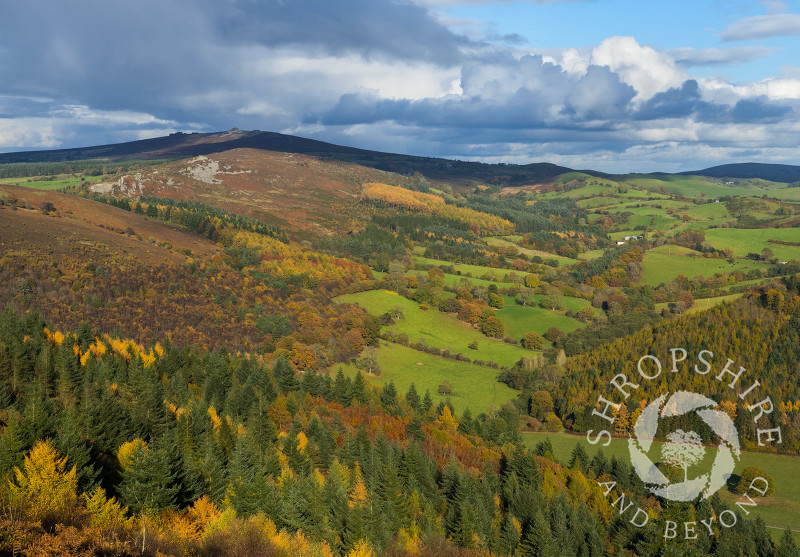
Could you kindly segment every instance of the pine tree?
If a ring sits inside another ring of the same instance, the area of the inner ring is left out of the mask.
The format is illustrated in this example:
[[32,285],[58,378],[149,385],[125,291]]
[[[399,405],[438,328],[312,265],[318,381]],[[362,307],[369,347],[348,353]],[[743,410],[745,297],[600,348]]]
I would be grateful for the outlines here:
[[20,418],[16,411],[12,409],[9,413],[9,417],[2,436],[0,439],[0,479],[4,478],[11,474],[13,468],[21,465],[23,460],[23,456],[30,446],[26,444],[25,437],[20,422]]
[[552,536],[546,520],[545,520],[541,510],[537,508],[533,515],[531,523],[525,528],[519,548],[519,553],[520,557],[549,557],[555,554]]
[[279,356],[276,360],[272,370],[273,375],[275,378],[281,391],[285,394],[300,389],[300,383],[295,376],[295,371],[291,363],[284,356]]
[[427,412],[432,407],[433,403],[429,390],[427,388],[421,404],[420,410],[423,412]]
[[169,509],[175,506],[180,486],[177,482],[177,471],[174,466],[174,460],[171,454],[173,450],[167,438],[158,438],[153,441],[149,447],[143,444],[136,445],[122,473],[122,481],[118,489],[124,503],[137,513],[144,513]]
[[775,557],[796,557],[800,556],[800,551],[790,530],[787,528],[783,533],[778,543],[775,553]]
[[94,467],[91,448],[87,441],[81,437],[80,432],[81,428],[78,413],[73,410],[64,413],[61,418],[55,440],[55,445],[59,452],[67,457],[67,467],[76,467],[78,487],[81,492],[90,493],[95,487],[100,472]]
[[276,514],[276,502],[269,483],[265,460],[258,444],[254,438],[246,435],[237,443],[228,467],[228,484],[225,499],[226,505],[232,507],[239,515],[248,516],[259,511],[264,511],[274,519]]
[[582,443],[578,443],[573,450],[568,465],[571,468],[578,470],[582,472],[586,472],[589,466],[589,457]]
[[334,397],[336,401],[344,406],[349,406],[353,399],[352,385],[350,380],[346,378],[341,368],[338,369],[333,385],[334,391]]
[[218,444],[209,436],[206,440],[206,446],[203,458],[200,466],[204,488],[204,492],[208,494],[213,502],[218,505],[221,504],[226,494],[226,489],[228,484],[227,473],[226,460],[224,455]]
[[415,411],[419,409],[421,403],[421,399],[416,389],[414,382],[412,382],[410,386],[408,391],[405,396],[406,400],[411,408]]
[[50,399],[44,396],[38,384],[34,384],[25,398],[25,406],[22,415],[23,417],[21,430],[25,441],[26,446],[32,446],[37,440],[46,438],[52,436],[56,423],[54,414],[55,410]]
[[370,388],[360,370],[358,370],[354,379],[352,389],[353,400],[357,401],[361,405],[368,404]]

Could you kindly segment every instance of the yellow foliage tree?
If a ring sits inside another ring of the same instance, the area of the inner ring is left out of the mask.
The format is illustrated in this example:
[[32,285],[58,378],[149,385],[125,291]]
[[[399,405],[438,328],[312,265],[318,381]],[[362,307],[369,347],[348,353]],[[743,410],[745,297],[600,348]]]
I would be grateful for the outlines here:
[[77,476],[75,466],[67,472],[66,467],[67,457],[61,457],[50,440],[37,442],[25,458],[22,470],[14,468],[15,481],[9,480],[8,490],[10,499],[16,502],[25,502],[29,504],[29,517],[32,522],[47,517],[58,520],[63,518],[74,508],[77,501]]
[[109,532],[114,532],[131,528],[133,524],[133,518],[127,517],[127,508],[120,504],[114,497],[108,498],[105,491],[102,487],[98,487],[93,491],[91,495],[83,495],[87,511],[89,515],[91,525],[99,530]]
[[362,508],[367,505],[368,498],[368,494],[362,473],[361,472],[359,463],[357,460],[354,465],[353,476],[353,486],[349,498],[349,504],[350,508]]
[[147,450],[147,443],[139,438],[123,443],[119,448],[117,452],[117,457],[122,470],[125,470],[129,464],[133,454],[140,449]]
[[347,555],[347,557],[375,557],[375,554],[370,544],[365,540],[360,540]]

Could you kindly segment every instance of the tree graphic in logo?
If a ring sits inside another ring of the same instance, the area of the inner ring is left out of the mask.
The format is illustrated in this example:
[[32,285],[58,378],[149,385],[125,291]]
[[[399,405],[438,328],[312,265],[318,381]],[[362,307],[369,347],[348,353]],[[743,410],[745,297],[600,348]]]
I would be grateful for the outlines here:
[[684,473],[684,482],[688,481],[688,468],[702,461],[706,451],[703,445],[701,436],[694,431],[688,432],[679,429],[666,436],[669,442],[664,444],[661,451],[664,462],[678,468],[682,468]]
[[[653,494],[675,501],[690,501],[699,497],[706,499],[725,485],[740,457],[740,447],[737,432],[732,420],[725,412],[716,409],[716,402],[702,395],[686,391],[679,391],[671,395],[663,395],[649,404],[641,413],[634,426],[629,442],[629,449],[633,466],[638,475]],[[694,412],[719,439],[716,456],[709,472],[693,477],[688,476],[690,468],[702,461],[706,450],[701,436],[695,431],[686,432],[679,429],[667,435],[668,442],[663,445],[661,453],[664,462],[683,469],[684,477],[682,482],[672,483],[648,456],[661,419],[686,415]]]

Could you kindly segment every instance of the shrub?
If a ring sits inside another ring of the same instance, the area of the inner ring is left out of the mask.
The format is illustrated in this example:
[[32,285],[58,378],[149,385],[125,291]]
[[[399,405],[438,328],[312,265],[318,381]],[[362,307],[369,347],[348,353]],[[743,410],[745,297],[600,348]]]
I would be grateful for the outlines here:
[[[760,467],[751,466],[744,469],[739,477],[738,481],[733,489],[734,493],[741,494],[746,493],[752,497],[761,496],[761,491],[764,491],[764,496],[768,496],[774,494],[775,490],[775,483],[773,478]],[[763,478],[768,484],[765,491],[764,482],[759,480],[754,482],[758,478]],[[751,490],[751,484],[754,484]]]

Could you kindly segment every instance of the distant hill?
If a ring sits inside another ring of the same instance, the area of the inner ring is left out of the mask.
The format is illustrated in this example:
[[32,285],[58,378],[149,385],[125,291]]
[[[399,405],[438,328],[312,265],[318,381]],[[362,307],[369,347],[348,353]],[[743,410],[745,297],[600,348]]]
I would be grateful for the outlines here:
[[183,158],[201,155],[207,155],[242,148],[301,154],[349,162],[381,170],[407,175],[419,172],[430,180],[447,182],[457,185],[494,184],[508,186],[526,185],[547,180],[572,169],[548,163],[535,163],[524,165],[502,164],[491,164],[378,152],[333,144],[311,139],[271,132],[239,130],[235,128],[226,132],[185,134],[177,133],[168,136],[124,143],[78,148],[21,152],[0,154],[0,163],[41,162],[52,162],[94,159],[144,159]]
[[790,183],[800,180],[800,166],[795,165],[752,163],[739,163],[715,166],[703,170],[683,172],[678,174],[687,175],[697,175],[722,178],[726,177],[733,178],[749,179],[756,178],[777,182]]

